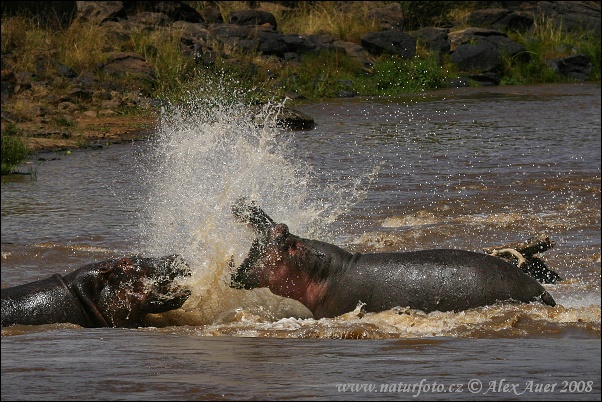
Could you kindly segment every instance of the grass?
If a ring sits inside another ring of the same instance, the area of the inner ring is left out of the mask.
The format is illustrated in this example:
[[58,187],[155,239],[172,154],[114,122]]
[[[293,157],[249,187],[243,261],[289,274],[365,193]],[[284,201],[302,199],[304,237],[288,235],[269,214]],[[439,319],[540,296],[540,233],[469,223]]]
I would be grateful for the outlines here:
[[387,95],[397,95],[403,93],[407,93],[420,92],[429,89],[434,89],[443,87],[446,80],[448,71],[441,68],[436,54],[430,54],[425,57],[420,57],[413,60],[403,59],[396,57],[382,57],[380,61],[376,64],[374,77],[376,82],[378,92]]
[[[32,80],[38,84],[33,98],[13,97],[2,108],[24,121],[31,122],[36,118],[35,108],[43,107],[41,100],[50,95],[60,97],[70,90],[70,81],[56,72],[56,63],[67,65],[79,73],[86,71],[94,75],[101,85],[119,87],[165,103],[185,100],[191,89],[205,88],[206,96],[244,94],[247,103],[260,103],[270,99],[281,98],[293,90],[308,99],[336,97],[345,91],[367,96],[390,95],[440,88],[449,80],[457,78],[457,72],[447,56],[442,59],[420,47],[415,58],[410,60],[384,55],[376,58],[370,71],[346,54],[339,52],[308,53],[301,56],[298,62],[284,63],[272,57],[230,49],[227,58],[217,51],[211,63],[198,63],[181,49],[179,31],[168,27],[155,27],[151,30],[125,34],[90,23],[75,21],[67,26],[41,24],[32,17],[15,16],[2,18],[1,48],[4,68],[16,72],[29,71],[34,73]],[[503,85],[569,81],[547,66],[546,59],[583,53],[593,61],[591,80],[600,80],[600,38],[587,31],[568,34],[550,20],[538,20],[530,33],[508,32],[509,37],[526,47],[530,61],[505,56],[500,78]],[[261,7],[275,15],[282,33],[311,34],[327,34],[335,39],[359,43],[364,34],[378,29],[375,21],[370,19],[368,2],[298,2],[293,10],[265,1]],[[476,2],[452,1],[401,1],[405,16],[404,31],[430,26],[449,26],[468,14]],[[112,51],[129,51],[141,54],[152,67],[157,81],[146,82],[134,77],[107,77],[98,68]],[[14,128],[2,126],[2,169],[27,155],[20,145],[24,134],[11,132]],[[76,131],[79,127],[70,116],[52,115],[46,119],[57,127]],[[224,1],[216,3],[226,21],[231,10],[248,7],[247,2]],[[133,116],[147,114],[149,109],[124,105],[118,113]],[[211,87],[215,82],[227,82],[232,88]],[[206,2],[189,2],[192,6],[203,7]]]
[[530,57],[529,61],[512,60],[507,57],[504,58],[504,71],[501,84],[508,85],[570,81],[570,79],[561,76],[548,66],[546,60],[553,58],[563,58],[579,53],[588,56],[593,63],[589,80],[600,80],[601,43],[600,38],[587,31],[568,33],[564,32],[561,25],[555,25],[551,20],[541,19],[535,21],[533,31],[527,35],[519,32],[510,32],[509,37],[525,47]]
[[19,135],[17,128],[11,123],[3,125],[1,140],[1,153],[2,157],[1,162],[1,174],[3,175],[10,174],[16,166],[20,164],[30,155],[30,151],[27,147],[22,139]]

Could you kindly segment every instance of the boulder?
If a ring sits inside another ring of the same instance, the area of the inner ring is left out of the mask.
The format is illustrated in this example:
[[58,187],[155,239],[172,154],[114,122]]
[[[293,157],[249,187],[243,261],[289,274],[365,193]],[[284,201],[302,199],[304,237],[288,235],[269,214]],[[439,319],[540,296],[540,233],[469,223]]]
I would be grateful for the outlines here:
[[361,45],[371,54],[375,56],[386,54],[398,55],[404,58],[413,58],[416,54],[416,39],[406,33],[395,30],[388,30],[390,31],[375,32],[371,32],[364,35],[361,39]]

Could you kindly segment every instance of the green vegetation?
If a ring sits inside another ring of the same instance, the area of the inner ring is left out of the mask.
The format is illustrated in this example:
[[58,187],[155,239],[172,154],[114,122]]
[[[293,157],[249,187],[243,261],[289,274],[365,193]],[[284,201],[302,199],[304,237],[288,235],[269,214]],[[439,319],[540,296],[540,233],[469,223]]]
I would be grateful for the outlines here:
[[[347,92],[368,96],[393,95],[439,88],[458,76],[448,56],[441,57],[418,44],[417,56],[410,60],[388,55],[378,56],[371,67],[363,66],[355,59],[341,52],[306,53],[296,62],[284,63],[278,59],[233,49],[226,49],[223,44],[211,43],[215,50],[210,61],[199,63],[181,49],[180,32],[170,27],[156,27],[136,33],[104,28],[95,24],[75,21],[69,25],[41,24],[33,17],[14,16],[2,18],[1,49],[4,69],[14,72],[34,72],[33,81],[44,82],[44,93],[35,93],[32,98],[12,98],[2,106],[21,121],[34,123],[35,108],[45,107],[41,99],[50,96],[57,98],[67,95],[72,88],[69,80],[57,72],[56,63],[61,63],[79,72],[87,72],[105,87],[128,88],[132,93],[167,103],[185,100],[189,93],[203,87],[210,97],[210,86],[225,77],[236,88],[213,88],[214,92],[226,96],[233,93],[244,94],[249,103],[260,103],[270,99],[283,99],[287,93],[294,91],[308,99],[335,97]],[[548,66],[546,60],[582,53],[594,61],[590,79],[600,80],[601,39],[590,32],[567,33],[550,21],[539,20],[531,32],[507,32],[510,38],[525,46],[530,59],[505,57],[503,68],[499,73],[503,85],[569,81]],[[278,29],[284,33],[311,34],[326,34],[337,40],[359,43],[365,33],[378,30],[376,22],[369,17],[369,2],[298,2],[293,10],[265,1],[261,6],[276,17]],[[400,1],[405,17],[405,32],[427,26],[452,26],[472,11],[478,2],[462,1]],[[109,52],[129,51],[141,54],[152,67],[157,80],[148,82],[129,76],[120,77],[108,76],[96,66],[105,62]],[[2,125],[2,173],[26,158],[28,153],[23,147],[22,135],[9,125]],[[49,115],[47,120],[61,130],[78,130],[78,124],[71,116]],[[248,7],[248,2],[225,1],[216,3],[225,19],[235,9]],[[149,109],[121,105],[116,114],[136,116],[150,113]],[[207,2],[188,2],[200,9]]]
[[565,57],[575,53],[585,54],[592,62],[592,69],[589,79],[594,80],[600,80],[601,66],[601,40],[590,32],[573,33],[569,34],[562,31],[561,27],[555,27],[550,20],[535,21],[533,31],[528,34],[516,32],[509,33],[509,37],[524,46],[529,54],[530,58],[527,62],[505,58],[505,66],[501,84],[506,85],[559,82],[569,80],[560,76],[546,64],[546,59]]
[[3,126],[1,140],[1,174],[3,175],[8,174],[13,171],[14,167],[20,164],[29,156],[30,152],[26,145],[20,137],[17,129],[14,124],[9,123]]

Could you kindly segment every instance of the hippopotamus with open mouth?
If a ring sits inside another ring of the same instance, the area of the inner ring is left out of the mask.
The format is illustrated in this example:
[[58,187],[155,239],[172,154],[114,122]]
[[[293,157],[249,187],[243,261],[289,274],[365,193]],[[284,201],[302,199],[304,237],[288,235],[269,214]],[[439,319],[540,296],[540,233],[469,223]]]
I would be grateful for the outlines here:
[[373,253],[351,253],[335,245],[320,241],[301,238],[290,233],[287,225],[275,222],[255,203],[242,198],[232,206],[232,212],[238,220],[252,225],[257,235],[247,257],[231,276],[231,287],[250,289],[267,286],[274,294],[298,300],[313,312],[315,318],[333,317],[352,311],[362,302],[365,312],[378,312],[397,307],[407,307],[424,311],[456,311],[503,302],[529,302],[538,301],[551,306],[556,302],[541,284],[514,265],[499,258],[482,253],[452,249],[438,249],[407,252]]
[[146,313],[159,313],[179,308],[190,297],[190,290],[184,288],[174,282],[191,275],[190,268],[179,255],[172,255],[159,258],[132,257],[105,261],[84,266],[64,276],[57,274],[45,279],[13,287],[1,289],[1,326],[18,324],[35,325],[58,323],[71,323],[86,327],[134,327],[141,326]]

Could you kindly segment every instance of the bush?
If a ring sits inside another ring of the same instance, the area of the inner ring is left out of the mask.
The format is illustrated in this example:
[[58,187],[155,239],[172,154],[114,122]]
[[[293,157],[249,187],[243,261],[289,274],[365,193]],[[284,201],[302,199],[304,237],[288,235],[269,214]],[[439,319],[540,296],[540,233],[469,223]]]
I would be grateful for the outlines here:
[[381,56],[381,60],[375,64],[375,69],[374,77],[379,93],[387,95],[394,95],[403,93],[420,92],[425,90],[439,88],[443,87],[446,78],[445,71],[439,64],[437,56],[434,54],[426,58],[403,59],[395,56],[385,57]]
[[342,52],[325,51],[318,53],[309,53],[302,56],[300,65],[292,65],[286,68],[281,77],[280,84],[285,91],[295,91],[304,96],[311,99],[331,97],[337,97],[342,90],[356,90],[355,85],[362,73],[361,66]]
[[1,174],[4,175],[11,173],[14,167],[20,164],[28,157],[31,152],[25,144],[22,139],[16,136],[2,133],[1,142]]

